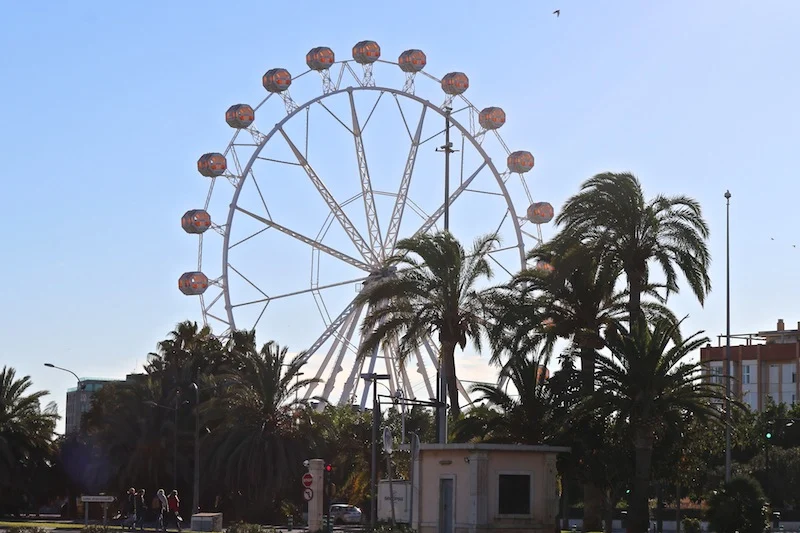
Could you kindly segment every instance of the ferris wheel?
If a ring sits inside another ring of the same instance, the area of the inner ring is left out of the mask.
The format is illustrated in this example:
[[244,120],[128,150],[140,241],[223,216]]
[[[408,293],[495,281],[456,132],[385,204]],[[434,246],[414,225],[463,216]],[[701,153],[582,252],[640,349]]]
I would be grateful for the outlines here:
[[[329,403],[365,405],[371,382],[360,383],[361,372],[386,372],[391,393],[411,399],[434,398],[438,351],[436,338],[427,338],[401,366],[396,346],[356,359],[361,337],[361,323],[368,310],[354,301],[365,284],[387,274],[386,262],[402,238],[439,230],[446,207],[451,220],[449,230],[466,245],[479,235],[496,234],[502,242],[489,255],[499,277],[508,276],[525,266],[525,251],[542,240],[542,226],[554,218],[551,204],[535,200],[525,177],[534,167],[534,156],[526,150],[510,150],[498,132],[507,120],[502,107],[477,108],[464,96],[471,82],[464,72],[450,72],[440,79],[426,72],[427,57],[420,49],[405,50],[394,62],[382,59],[380,46],[374,41],[361,41],[352,48],[352,59],[337,60],[331,47],[313,47],[306,56],[307,71],[293,77],[287,68],[271,68],[263,75],[262,84],[267,93],[256,105],[235,104],[224,113],[227,124],[236,131],[224,151],[204,153],[196,163],[199,173],[210,181],[204,207],[187,211],[180,222],[184,230],[199,237],[197,268],[179,277],[179,291],[199,297],[204,322],[224,336],[236,329],[254,329],[306,353],[305,375],[323,380],[305,390],[305,398],[321,397]],[[451,185],[445,202],[443,151],[449,151]],[[502,153],[502,167],[497,166],[489,153]],[[466,389],[459,382],[459,390],[469,400]]]

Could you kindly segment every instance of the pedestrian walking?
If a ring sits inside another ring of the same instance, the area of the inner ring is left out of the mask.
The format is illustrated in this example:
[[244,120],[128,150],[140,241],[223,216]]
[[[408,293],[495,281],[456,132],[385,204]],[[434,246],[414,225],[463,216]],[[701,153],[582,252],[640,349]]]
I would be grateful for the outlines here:
[[168,498],[168,507],[170,515],[174,520],[178,531],[180,533],[182,529],[181,523],[183,519],[180,515],[180,501],[178,495],[178,491],[174,489]]
[[123,509],[124,518],[122,522],[122,528],[133,531],[136,517],[136,512],[135,508],[136,492],[135,488],[129,488],[126,495],[126,499],[124,503],[124,511]]
[[168,501],[164,489],[160,488],[157,492],[157,497],[159,504],[158,516],[157,523],[157,528],[164,532],[167,532],[166,525],[166,519],[168,511]]
[[140,532],[143,531],[143,525],[146,509],[145,490],[143,487],[136,495],[134,501],[135,506],[134,509],[135,514],[134,529],[138,528]]

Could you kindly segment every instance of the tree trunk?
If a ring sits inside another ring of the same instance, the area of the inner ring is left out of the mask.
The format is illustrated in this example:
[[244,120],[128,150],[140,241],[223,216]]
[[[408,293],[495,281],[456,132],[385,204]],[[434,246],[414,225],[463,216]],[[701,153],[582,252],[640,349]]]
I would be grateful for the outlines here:
[[649,507],[648,503],[649,483],[654,439],[652,431],[646,427],[635,430],[634,438],[635,458],[635,470],[633,490],[631,496],[629,514],[629,522],[626,529],[628,533],[642,533],[647,531],[649,527]]
[[584,500],[583,523],[583,531],[599,531],[602,526],[602,514],[604,495],[603,490],[590,482],[586,482],[583,487]]
[[[604,496],[604,492],[602,488],[591,482],[585,482],[583,488],[584,501],[583,522],[585,531],[596,531],[600,529],[602,524],[602,511]],[[580,350],[581,372],[581,390],[583,399],[589,396],[594,392],[595,376],[595,360],[596,352],[591,346],[582,346]],[[594,442],[600,442],[599,439],[593,439]]]
[[643,317],[641,306],[641,297],[643,289],[643,282],[644,276],[639,272],[631,271],[626,273],[628,279],[629,291],[630,292],[628,306],[630,331],[633,332]]
[[657,487],[656,519],[656,529],[657,533],[663,533],[663,509],[664,505],[663,492],[663,481],[659,481]]
[[569,493],[569,486],[571,478],[569,475],[569,471],[568,469],[562,479],[562,496],[563,500],[562,509],[563,509],[562,516],[562,528],[565,530],[569,530],[569,512],[570,508]]
[[586,397],[593,393],[595,382],[595,366],[596,352],[592,347],[582,346],[579,354],[581,365],[581,385],[582,397]]
[[606,492],[605,509],[606,516],[605,520],[604,529],[604,533],[613,533],[613,526],[614,512],[616,503],[615,492],[613,488],[609,488]]
[[449,341],[442,341],[442,363],[443,371],[442,378],[446,381],[447,387],[447,392],[450,403],[451,413],[456,415],[460,414],[459,399],[459,394],[455,369],[454,355],[456,343]]

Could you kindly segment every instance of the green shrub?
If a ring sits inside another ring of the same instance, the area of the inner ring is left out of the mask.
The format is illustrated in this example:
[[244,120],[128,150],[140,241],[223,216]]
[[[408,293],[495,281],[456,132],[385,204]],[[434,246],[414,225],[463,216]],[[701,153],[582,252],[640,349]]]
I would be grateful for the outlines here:
[[89,526],[85,526],[82,530],[82,533],[107,533],[108,529],[108,528],[101,525],[87,525]]
[[368,533],[416,533],[409,525],[405,524],[397,524],[393,526],[387,523],[381,523],[376,525],[374,529],[370,528],[366,528]]
[[709,508],[707,515],[709,522],[709,529],[718,533],[762,533],[769,525],[769,509],[760,484],[752,478],[743,476],[734,478],[720,490],[713,494],[708,502]]
[[684,518],[682,521],[682,525],[684,533],[701,533],[701,523],[699,519],[695,518]]
[[242,522],[241,521],[230,525],[227,529],[227,533],[265,533],[261,525]]

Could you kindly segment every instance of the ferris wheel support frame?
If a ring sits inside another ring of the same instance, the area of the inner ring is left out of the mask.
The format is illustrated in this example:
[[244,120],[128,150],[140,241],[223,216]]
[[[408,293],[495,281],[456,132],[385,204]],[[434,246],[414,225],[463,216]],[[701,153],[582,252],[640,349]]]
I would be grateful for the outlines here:
[[[396,244],[418,151],[423,126],[428,110],[436,112],[463,135],[483,160],[476,170],[455,189],[435,212],[431,214],[414,235],[428,232],[482,170],[488,166],[496,181],[512,218],[521,265],[526,265],[523,232],[512,200],[505,184],[508,172],[500,173],[474,134],[456,118],[447,107],[441,107],[410,92],[382,86],[364,85],[330,90],[302,104],[287,107],[287,114],[266,135],[252,126],[247,130],[257,142],[255,149],[244,167],[237,164],[239,176],[229,180],[235,187],[223,234],[223,271],[220,280],[230,330],[236,327],[229,290],[229,268],[233,269],[229,262],[230,236],[234,216],[237,211],[311,246],[315,249],[344,261],[368,273],[374,273]],[[362,257],[363,261],[334,250],[316,239],[302,235],[273,221],[267,208],[267,218],[261,217],[238,206],[238,200],[245,182],[262,151],[276,133],[280,133],[321,196]],[[353,136],[358,158],[364,207],[368,223],[369,246],[311,166],[305,154],[298,148],[284,128],[286,123],[319,102],[330,114],[334,114],[322,103],[326,98],[347,94],[351,108],[352,129],[341,123]],[[356,91],[371,91],[391,95],[399,103],[399,97],[404,97],[421,105],[420,116],[413,137],[406,123],[411,143],[403,174],[385,238],[381,238],[362,137],[363,126],[359,122],[353,95]],[[327,402],[338,373],[354,328],[348,328],[344,335],[337,332],[356,310],[352,301],[336,320],[331,321],[323,334],[311,345],[306,353],[307,360],[334,334],[341,347],[323,394]],[[353,375],[349,376],[339,403],[349,402],[358,374],[354,365]],[[401,380],[394,376],[388,353],[384,354],[393,384],[392,391],[397,390],[396,382],[410,383],[403,368]],[[418,369],[429,392],[431,388],[425,365],[417,352]],[[319,377],[323,376],[336,348],[332,347],[317,373]],[[438,359],[433,348],[426,342],[424,347],[438,372]],[[378,355],[377,350],[369,359],[370,371],[374,370]],[[368,397],[371,383],[365,382],[364,397]],[[467,392],[459,381],[459,391],[469,400]],[[311,387],[306,393],[306,398],[311,398]],[[413,391],[405,389],[404,394],[413,395]],[[226,153],[235,144],[235,137]],[[267,303],[272,299],[264,294]]]

